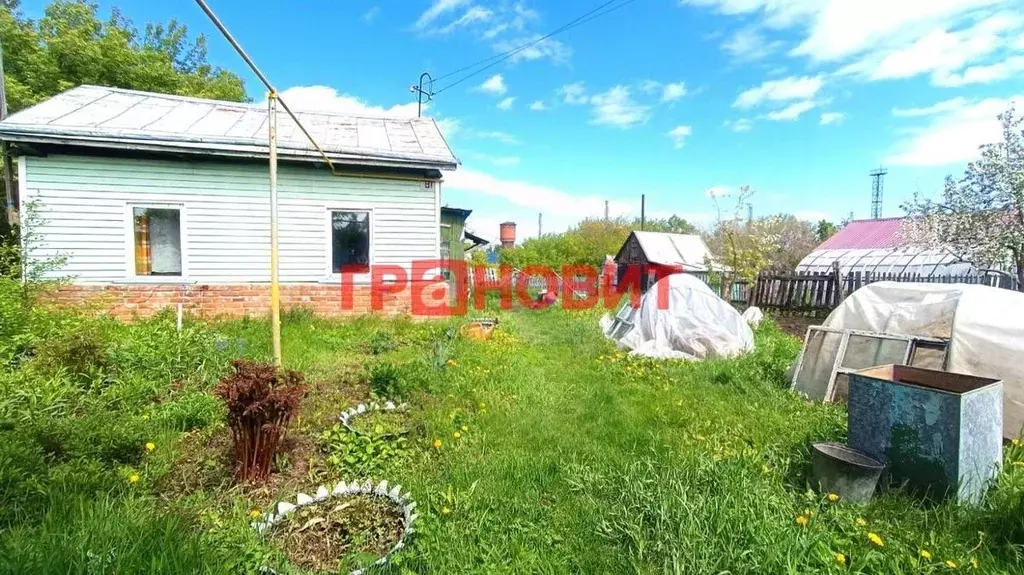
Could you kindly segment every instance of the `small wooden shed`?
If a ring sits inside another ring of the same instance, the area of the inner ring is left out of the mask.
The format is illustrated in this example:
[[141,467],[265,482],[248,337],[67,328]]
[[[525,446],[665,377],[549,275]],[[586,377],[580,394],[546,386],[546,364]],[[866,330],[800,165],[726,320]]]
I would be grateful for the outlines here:
[[712,259],[711,253],[704,241],[699,235],[640,231],[632,231],[614,259],[618,267],[618,279],[621,280],[631,266],[641,266],[641,290],[645,291],[658,278],[671,273],[700,272],[707,272],[706,263]]

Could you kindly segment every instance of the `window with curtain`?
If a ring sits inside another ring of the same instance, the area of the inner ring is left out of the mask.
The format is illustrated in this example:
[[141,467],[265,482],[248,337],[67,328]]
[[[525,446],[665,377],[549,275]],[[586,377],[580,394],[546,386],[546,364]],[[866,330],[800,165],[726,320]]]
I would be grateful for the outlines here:
[[351,271],[357,273],[369,271],[370,259],[370,214],[366,211],[331,211],[331,250],[332,272],[339,273],[344,265],[347,271]]
[[180,210],[175,208],[159,208],[133,207],[134,233],[135,275],[140,276],[182,276],[182,267]]

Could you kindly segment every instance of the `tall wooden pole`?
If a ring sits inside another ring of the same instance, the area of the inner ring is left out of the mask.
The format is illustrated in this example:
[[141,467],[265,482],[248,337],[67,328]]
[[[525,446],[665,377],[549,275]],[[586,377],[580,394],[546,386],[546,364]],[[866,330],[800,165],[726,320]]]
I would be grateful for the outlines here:
[[269,178],[270,182],[270,271],[271,292],[270,294],[272,331],[273,357],[276,365],[280,366],[282,362],[281,336],[280,299],[279,274],[278,232],[277,148],[277,93],[272,91],[268,95]]

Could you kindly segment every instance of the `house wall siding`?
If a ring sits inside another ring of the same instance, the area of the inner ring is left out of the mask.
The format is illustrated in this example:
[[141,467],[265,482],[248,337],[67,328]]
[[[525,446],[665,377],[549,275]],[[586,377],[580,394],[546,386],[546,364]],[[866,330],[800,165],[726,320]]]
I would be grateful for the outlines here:
[[[167,282],[180,281],[199,285],[269,283],[269,208],[267,167],[260,164],[131,159],[54,155],[46,157],[22,157],[25,179],[20,183],[23,201],[32,205],[42,223],[34,230],[38,242],[31,255],[36,258],[65,255],[67,264],[52,275],[71,278],[77,285],[131,283],[133,258],[127,205],[143,203],[184,205],[182,237],[186,278],[167,278]],[[279,170],[279,218],[280,278],[283,283],[333,283],[328,273],[328,209],[347,207],[372,210],[371,263],[410,267],[413,260],[438,258],[439,238],[439,183],[426,187],[423,182],[334,176],[326,169],[284,165]]]

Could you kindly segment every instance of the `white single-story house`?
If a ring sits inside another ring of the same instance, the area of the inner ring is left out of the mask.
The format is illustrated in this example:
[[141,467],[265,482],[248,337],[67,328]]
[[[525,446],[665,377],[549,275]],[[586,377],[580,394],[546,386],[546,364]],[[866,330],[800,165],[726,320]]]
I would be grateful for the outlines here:
[[[39,243],[30,247],[30,258],[66,257],[66,264],[53,274],[72,280],[56,294],[70,302],[102,295],[110,312],[120,315],[147,314],[177,303],[202,315],[264,313],[269,307],[270,230],[267,108],[260,106],[94,86],[79,86],[0,121],[0,138],[10,143],[18,159],[18,189],[23,223],[31,210],[39,223],[33,232]],[[400,266],[410,271],[413,261],[440,258],[440,202],[442,171],[456,169],[458,162],[433,119],[426,118],[358,118],[320,112],[295,112],[337,168],[332,172],[287,113],[278,111],[280,281],[283,307],[305,306],[325,315],[367,311],[369,300],[370,266]],[[340,266],[357,266],[351,309],[342,309]],[[387,311],[408,310],[409,296],[389,297]]]

